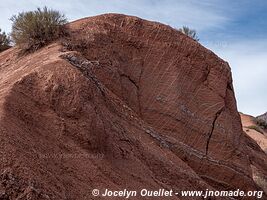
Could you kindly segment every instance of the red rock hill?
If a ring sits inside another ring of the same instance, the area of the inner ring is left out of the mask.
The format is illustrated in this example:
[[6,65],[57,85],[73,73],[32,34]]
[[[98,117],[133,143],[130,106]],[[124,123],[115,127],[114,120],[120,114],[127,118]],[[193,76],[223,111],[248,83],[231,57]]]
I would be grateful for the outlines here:
[[[91,192],[93,188],[116,190],[127,188],[132,190],[165,188],[177,191],[184,190],[232,190],[238,188],[242,190],[262,190],[263,186],[255,180],[255,173],[259,174],[263,180],[267,173],[267,157],[256,143],[243,133],[234,95],[230,68],[228,64],[195,41],[172,28],[162,24],[124,15],[108,14],[79,20],[70,24],[70,38],[64,42],[64,46],[57,42],[26,56],[18,56],[18,49],[15,47],[0,54],[0,120],[1,156],[0,169],[2,173],[0,191],[3,199],[15,199],[19,197],[26,199],[93,199]],[[167,199],[180,199],[176,196]]]

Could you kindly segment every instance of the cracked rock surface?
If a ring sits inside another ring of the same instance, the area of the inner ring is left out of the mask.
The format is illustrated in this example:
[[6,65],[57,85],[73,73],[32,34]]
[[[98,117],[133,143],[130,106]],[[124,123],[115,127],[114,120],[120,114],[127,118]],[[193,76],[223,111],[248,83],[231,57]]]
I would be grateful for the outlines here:
[[[230,68],[227,63],[195,41],[166,25],[129,16],[114,14],[108,14],[79,20],[69,24],[70,34],[63,44],[56,42],[34,53],[18,57],[18,50],[16,47],[0,53],[0,120],[1,156],[0,169],[3,173],[12,168],[12,175],[6,175],[1,177],[16,177],[10,187],[9,180],[2,180],[0,195],[7,199],[25,199],[23,195],[33,199],[94,199],[90,192],[95,188],[115,190],[127,188],[134,190],[163,188],[177,190],[229,190],[238,189],[246,191],[263,189],[253,180],[253,171],[257,171],[263,177],[267,177],[267,156],[254,141],[243,133],[239,115],[237,111]],[[38,187],[29,186],[28,180],[36,182]],[[167,199],[181,199],[178,195]]]

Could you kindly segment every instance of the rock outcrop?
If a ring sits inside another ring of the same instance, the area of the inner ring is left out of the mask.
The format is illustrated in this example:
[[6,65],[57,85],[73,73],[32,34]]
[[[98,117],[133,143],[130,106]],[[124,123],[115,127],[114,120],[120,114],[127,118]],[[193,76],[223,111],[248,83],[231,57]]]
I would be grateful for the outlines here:
[[[23,194],[32,182],[36,183],[36,199],[93,199],[91,192],[93,188],[116,190],[125,188],[137,190],[142,188],[153,189],[163,188],[176,191],[187,190],[233,190],[238,188],[245,191],[263,189],[253,178],[253,170],[259,172],[263,178],[267,175],[267,156],[253,140],[244,134],[236,104],[229,65],[197,42],[168,26],[134,17],[114,14],[109,14],[78,20],[70,24],[70,36],[62,43],[56,42],[32,54],[19,56],[17,47],[8,50],[0,54],[0,119],[1,155],[0,168],[4,174],[6,169],[12,169],[12,175],[24,181],[16,181],[19,189],[13,191],[12,198]],[[2,184],[0,188],[3,197],[11,192],[7,184]],[[181,199],[178,195],[167,199]]]
[[267,112],[259,116],[257,116],[258,119],[263,120],[267,125]]

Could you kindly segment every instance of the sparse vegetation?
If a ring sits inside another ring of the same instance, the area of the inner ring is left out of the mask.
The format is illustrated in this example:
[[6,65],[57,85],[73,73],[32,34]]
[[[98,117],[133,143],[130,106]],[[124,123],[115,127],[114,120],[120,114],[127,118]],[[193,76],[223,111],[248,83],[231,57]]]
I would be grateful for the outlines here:
[[252,129],[257,131],[258,132],[262,133],[263,135],[263,132],[261,128],[255,125],[250,125],[252,126],[247,126],[246,128]]
[[263,191],[267,192],[267,177],[263,174],[256,169],[258,168],[253,167],[252,170],[253,175],[253,179],[258,186],[260,186],[263,190]]
[[195,40],[195,41],[199,41],[199,39],[197,35],[196,30],[192,29],[188,28],[190,27],[184,26],[182,28],[178,29],[179,31]]
[[266,192],[267,192],[267,180],[262,177],[255,177],[254,179],[255,183],[259,186]]
[[0,31],[0,52],[1,52],[9,48],[10,48],[10,44],[11,42],[9,36],[4,32],[2,32],[1,28]]
[[35,11],[23,12],[13,16],[10,20],[13,22],[11,36],[16,45],[18,45],[22,50],[27,51],[34,51],[46,45],[52,41],[59,38],[65,34],[65,28],[64,24],[66,24],[67,20],[64,15],[57,11],[44,7],[43,9],[39,8]]

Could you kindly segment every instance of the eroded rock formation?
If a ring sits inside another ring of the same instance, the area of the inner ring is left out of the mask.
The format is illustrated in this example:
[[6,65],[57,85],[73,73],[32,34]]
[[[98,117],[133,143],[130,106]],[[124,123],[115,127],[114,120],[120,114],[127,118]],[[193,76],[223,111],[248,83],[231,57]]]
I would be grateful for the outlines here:
[[[238,188],[242,190],[262,190],[261,186],[255,183],[252,172],[256,169],[263,177],[267,175],[267,157],[256,143],[243,133],[234,95],[230,68],[227,63],[195,41],[170,27],[162,24],[124,15],[109,14],[79,20],[70,24],[70,35],[62,44],[58,42],[29,55],[18,57],[18,49],[12,48],[0,54],[0,119],[1,155],[0,170],[12,169],[13,175],[25,181],[38,183],[38,195],[48,199],[92,199],[91,190],[95,188],[104,189],[117,189],[126,188],[138,190],[142,188],[153,189],[163,188],[177,190],[230,190]],[[10,192],[3,184],[1,188],[3,196]],[[18,197],[26,190],[13,191]],[[175,196],[168,199],[180,199]]]

